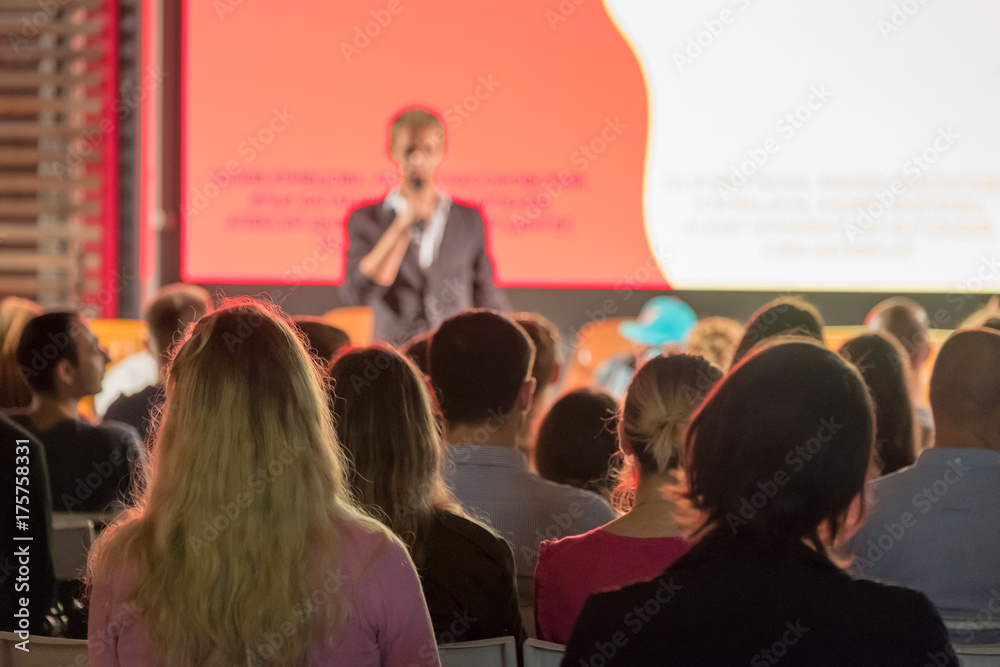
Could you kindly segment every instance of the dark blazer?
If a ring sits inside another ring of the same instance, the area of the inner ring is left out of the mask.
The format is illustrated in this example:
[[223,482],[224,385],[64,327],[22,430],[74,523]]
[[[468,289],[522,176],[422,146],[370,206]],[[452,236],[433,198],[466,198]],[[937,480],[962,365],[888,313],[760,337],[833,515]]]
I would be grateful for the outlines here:
[[134,394],[119,396],[107,409],[103,419],[108,422],[113,421],[126,424],[136,429],[142,441],[148,449],[152,445],[149,441],[150,427],[150,422],[154,413],[160,410],[165,401],[165,389],[163,385],[150,385]]
[[368,254],[393,220],[395,213],[380,202],[353,210],[347,225],[349,244],[347,252],[346,277],[341,289],[341,295],[348,303],[370,306],[374,312],[374,338],[400,345],[417,334],[434,329],[445,319],[473,307],[491,308],[502,311],[509,311],[509,305],[502,293],[494,286],[492,265],[487,252],[483,221],[477,209],[452,202],[435,262],[425,271],[420,268],[416,247],[411,243],[403,259],[394,283],[387,287],[376,284],[361,273],[358,267],[362,258]]
[[426,556],[417,569],[438,643],[448,643],[508,636],[515,637],[519,646],[525,640],[517,596],[514,559],[511,546],[502,538],[480,524],[446,511],[438,511],[428,536]]
[[826,558],[802,544],[793,545],[784,556],[765,556],[733,539],[706,537],[655,579],[590,597],[576,623],[562,665],[597,664],[634,667],[669,665],[700,666],[741,665],[794,667],[888,667],[959,666],[943,623],[927,597],[913,590],[851,578]]
[[42,440],[49,473],[54,512],[102,512],[112,503],[124,504],[130,500],[133,482],[144,459],[138,435],[130,426],[109,421],[99,426],[94,426],[80,419],[65,419],[42,431],[34,423],[28,415],[16,415],[11,419]]

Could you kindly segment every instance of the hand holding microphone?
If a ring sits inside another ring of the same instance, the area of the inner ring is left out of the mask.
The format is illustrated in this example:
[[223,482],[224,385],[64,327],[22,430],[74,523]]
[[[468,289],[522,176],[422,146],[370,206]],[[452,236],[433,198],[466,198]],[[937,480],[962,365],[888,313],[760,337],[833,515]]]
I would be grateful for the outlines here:
[[410,222],[409,226],[413,241],[419,244],[422,235],[427,222],[431,217],[436,206],[437,194],[434,188],[426,187],[425,181],[419,176],[414,176],[407,180],[408,188],[404,187],[402,193],[407,202],[408,216]]

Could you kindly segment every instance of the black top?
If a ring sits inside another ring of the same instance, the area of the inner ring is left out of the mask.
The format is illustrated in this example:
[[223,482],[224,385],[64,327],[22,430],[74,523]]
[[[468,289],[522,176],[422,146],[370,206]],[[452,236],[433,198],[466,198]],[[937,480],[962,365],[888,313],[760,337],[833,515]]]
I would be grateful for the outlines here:
[[425,564],[418,569],[436,637],[439,644],[507,636],[514,636],[520,646],[524,638],[516,590],[515,571],[512,548],[505,540],[480,524],[448,512],[439,511],[428,539]]
[[12,417],[16,422],[38,436],[44,442],[52,492],[53,512],[101,512],[114,501],[125,502],[128,498],[136,469],[143,458],[137,434],[131,427],[111,422],[96,427],[78,419],[66,419],[43,431],[38,429],[26,414]]
[[154,410],[158,410],[165,400],[165,393],[162,385],[150,385],[136,393],[127,396],[123,395],[117,398],[108,408],[103,419],[123,423],[135,428],[143,442],[149,445],[149,436],[150,420]]
[[[50,629],[45,618],[55,600],[55,579],[51,543],[51,499],[44,447],[37,437],[22,428],[4,415],[0,414],[0,518],[0,630],[11,631],[18,629],[19,620],[14,615],[19,612],[21,599],[26,597],[29,622],[28,631],[46,635]],[[21,565],[28,566],[28,576],[21,576]]]
[[801,544],[790,547],[786,556],[765,556],[728,537],[707,537],[664,571],[660,578],[589,597],[575,626],[562,664],[576,667],[599,655],[601,665],[637,667],[652,665],[716,666],[721,665],[780,666],[921,667],[925,665],[959,666],[940,617],[926,596],[908,589],[851,578],[823,556]]

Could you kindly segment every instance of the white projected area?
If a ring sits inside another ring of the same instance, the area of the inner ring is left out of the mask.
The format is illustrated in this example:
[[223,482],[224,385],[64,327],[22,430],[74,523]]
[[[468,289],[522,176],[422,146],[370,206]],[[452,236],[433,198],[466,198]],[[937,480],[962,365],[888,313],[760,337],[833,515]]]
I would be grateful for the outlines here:
[[650,93],[650,127],[644,201],[648,237],[670,282],[677,288],[796,289],[864,291],[997,291],[1000,284],[997,223],[1000,212],[1000,47],[1000,4],[985,0],[845,0],[814,2],[795,0],[656,1],[606,0],[606,5],[642,64]]

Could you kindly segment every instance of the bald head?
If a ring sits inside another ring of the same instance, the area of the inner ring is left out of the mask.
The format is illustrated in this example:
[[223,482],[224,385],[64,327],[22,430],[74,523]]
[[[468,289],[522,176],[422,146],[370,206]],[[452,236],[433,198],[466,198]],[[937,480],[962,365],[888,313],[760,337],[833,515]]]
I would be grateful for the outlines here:
[[902,343],[908,355],[912,369],[917,372],[928,356],[930,349],[927,338],[928,328],[928,317],[924,308],[914,300],[903,297],[894,297],[878,303],[866,316],[865,325],[870,330],[892,335]]
[[1000,451],[1000,332],[989,329],[981,328],[961,331],[951,336],[940,349],[931,378],[930,397],[937,435],[936,440],[939,446],[984,447]]

